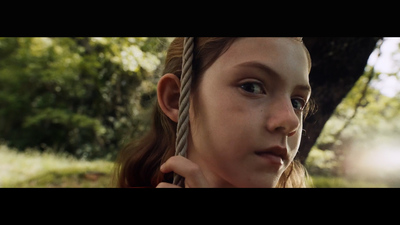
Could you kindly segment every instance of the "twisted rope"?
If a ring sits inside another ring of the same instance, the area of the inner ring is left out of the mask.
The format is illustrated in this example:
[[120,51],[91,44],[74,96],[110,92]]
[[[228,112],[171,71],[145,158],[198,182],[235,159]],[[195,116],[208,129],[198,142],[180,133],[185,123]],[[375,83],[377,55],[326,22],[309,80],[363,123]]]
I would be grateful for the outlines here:
[[[180,80],[181,80],[181,86],[179,102],[179,108],[177,129],[176,148],[175,155],[178,155],[186,157],[187,153],[187,138],[189,130],[189,103],[190,91],[192,76],[192,65],[193,57],[194,41],[194,37],[184,37],[184,44],[182,60],[182,72]],[[182,187],[184,186],[184,178],[174,173],[173,184],[178,185]]]

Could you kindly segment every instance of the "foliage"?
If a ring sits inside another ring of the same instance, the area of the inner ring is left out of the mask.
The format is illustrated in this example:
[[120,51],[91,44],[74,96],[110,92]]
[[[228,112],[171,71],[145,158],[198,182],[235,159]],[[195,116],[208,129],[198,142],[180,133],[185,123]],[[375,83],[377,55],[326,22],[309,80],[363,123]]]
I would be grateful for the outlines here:
[[307,157],[306,166],[307,170],[310,174],[317,175],[331,176],[336,175],[335,172],[338,166],[339,166],[334,153],[333,151],[323,151],[314,146],[310,152],[309,156]]
[[28,148],[36,148],[43,150],[50,148],[56,151],[67,152],[79,157],[88,158],[106,157],[111,159],[128,138],[133,138],[146,129],[147,120],[141,117],[146,114],[154,96],[157,78],[160,74],[160,67],[169,39],[165,38],[89,38],[0,38],[0,139],[11,147],[21,150]]

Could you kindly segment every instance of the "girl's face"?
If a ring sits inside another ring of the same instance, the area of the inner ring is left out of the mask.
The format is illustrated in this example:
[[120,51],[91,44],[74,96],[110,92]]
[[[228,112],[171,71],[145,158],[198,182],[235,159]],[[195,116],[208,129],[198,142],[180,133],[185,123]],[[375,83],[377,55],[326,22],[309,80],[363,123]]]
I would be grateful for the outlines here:
[[294,158],[299,147],[302,130],[302,110],[310,96],[311,90],[308,77],[309,71],[307,56],[303,44],[293,38],[242,38],[235,41],[226,52],[219,57],[210,68],[205,71],[197,89],[191,99],[190,117],[191,135],[189,135],[188,158],[199,165],[208,182],[217,187],[275,187],[281,175]]

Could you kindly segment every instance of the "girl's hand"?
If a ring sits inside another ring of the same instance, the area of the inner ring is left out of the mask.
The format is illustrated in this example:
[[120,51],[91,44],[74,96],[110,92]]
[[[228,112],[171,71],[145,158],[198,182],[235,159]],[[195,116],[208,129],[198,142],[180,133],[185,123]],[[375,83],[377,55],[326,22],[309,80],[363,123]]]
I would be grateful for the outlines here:
[[[165,163],[161,165],[160,170],[161,172],[166,173],[173,172],[185,178],[185,187],[188,188],[193,187],[191,188],[209,187],[209,185],[201,170],[199,166],[188,159],[182,156],[174,156],[169,158]],[[164,182],[162,182],[155,188],[179,188],[180,186]]]

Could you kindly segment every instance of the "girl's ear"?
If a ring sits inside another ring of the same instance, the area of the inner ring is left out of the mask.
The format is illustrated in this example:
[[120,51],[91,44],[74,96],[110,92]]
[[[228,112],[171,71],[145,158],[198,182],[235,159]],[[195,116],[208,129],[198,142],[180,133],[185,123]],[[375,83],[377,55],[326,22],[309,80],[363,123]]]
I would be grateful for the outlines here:
[[160,107],[164,113],[166,115],[173,121],[177,123],[178,121],[179,104],[180,90],[180,81],[178,77],[171,73],[170,73],[163,75],[159,81],[157,87],[157,99]]

